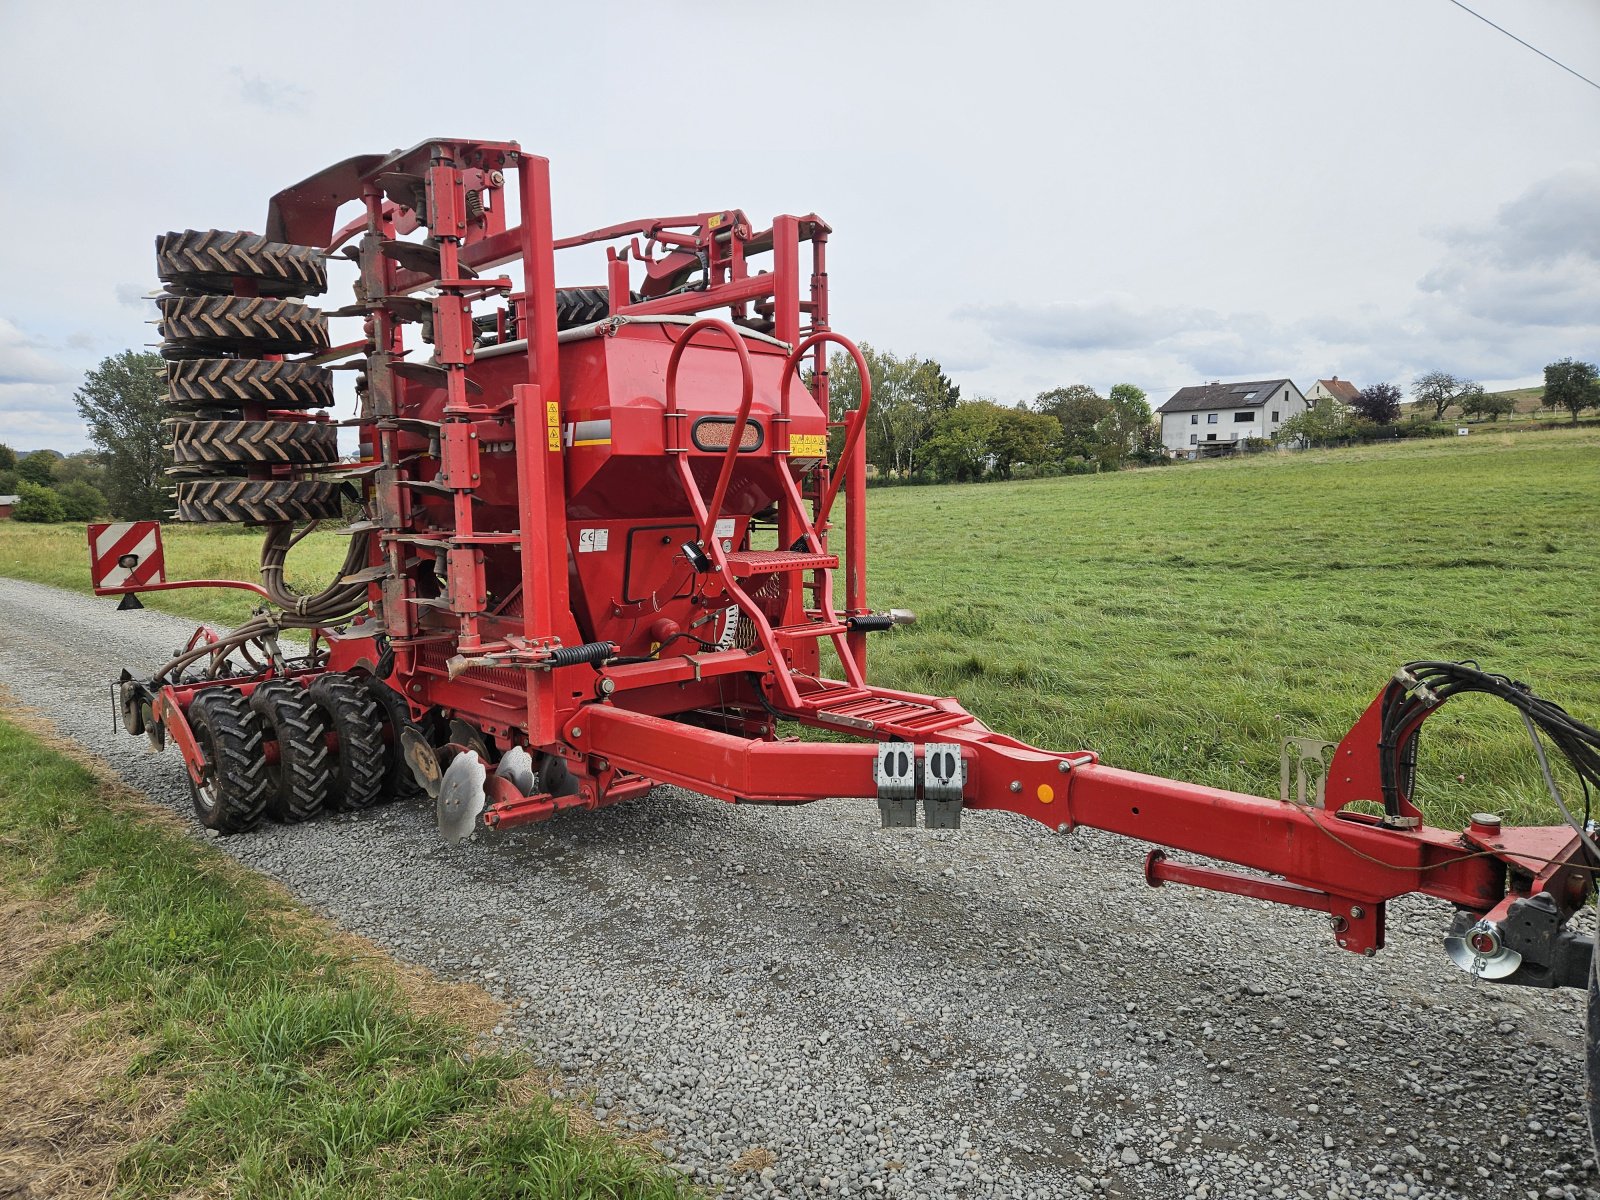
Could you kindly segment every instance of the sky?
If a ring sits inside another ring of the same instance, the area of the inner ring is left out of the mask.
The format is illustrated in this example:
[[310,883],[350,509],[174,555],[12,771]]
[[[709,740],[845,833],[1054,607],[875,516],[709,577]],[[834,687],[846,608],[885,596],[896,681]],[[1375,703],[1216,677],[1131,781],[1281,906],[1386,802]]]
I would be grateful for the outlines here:
[[[154,342],[154,234],[177,228],[261,229],[270,195],[334,161],[443,136],[513,139],[551,160],[557,234],[642,217],[738,206],[763,226],[775,212],[817,212],[828,220],[832,326],[879,349],[937,359],[967,396],[1018,404],[1055,385],[1136,383],[1158,404],[1179,387],[1212,379],[1325,378],[1399,382],[1438,368],[1499,387],[1533,383],[1556,357],[1600,358],[1600,93],[1445,0],[1057,0],[1053,3],[564,4],[150,3],[0,1],[1,77],[0,440],[18,449],[78,450],[88,444],[71,399],[85,372],[108,354]],[[1470,0],[1474,10],[1600,82],[1600,4],[1593,0]],[[563,283],[603,282],[602,263],[565,258]]]

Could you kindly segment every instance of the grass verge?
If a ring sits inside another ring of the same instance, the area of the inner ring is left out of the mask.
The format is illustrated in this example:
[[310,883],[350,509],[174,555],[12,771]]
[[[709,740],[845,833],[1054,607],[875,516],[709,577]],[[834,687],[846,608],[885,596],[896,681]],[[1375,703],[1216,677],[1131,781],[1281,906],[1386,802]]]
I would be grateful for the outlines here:
[[0,1195],[148,1197],[197,1194],[260,1197],[678,1197],[692,1195],[671,1171],[552,1101],[528,1058],[485,1045],[469,1025],[488,1027],[499,1008],[485,993],[398,971],[363,942],[324,926],[274,886],[189,838],[177,823],[11,719],[0,719],[0,1125]]

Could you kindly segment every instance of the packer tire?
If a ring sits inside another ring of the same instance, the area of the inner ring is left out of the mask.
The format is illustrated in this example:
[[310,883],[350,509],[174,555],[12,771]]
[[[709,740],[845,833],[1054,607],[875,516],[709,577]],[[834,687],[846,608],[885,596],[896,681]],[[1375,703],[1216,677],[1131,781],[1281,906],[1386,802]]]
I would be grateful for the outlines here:
[[196,358],[173,361],[168,365],[168,406],[179,409],[214,407],[236,408],[250,403],[279,409],[330,408],[334,403],[330,371],[317,365],[301,362],[236,359]]
[[389,773],[383,731],[383,718],[377,703],[361,680],[348,674],[331,672],[320,676],[309,686],[308,693],[338,738],[331,799],[335,806],[349,810],[367,809],[382,798]]
[[179,521],[206,523],[267,523],[337,519],[342,513],[341,485],[332,481],[310,480],[196,479],[179,481],[176,490],[176,516]]
[[287,680],[271,680],[258,686],[250,698],[250,708],[260,719],[267,736],[278,743],[277,763],[265,767],[269,779],[266,808],[268,815],[286,823],[302,822],[316,816],[328,805],[333,785],[333,759],[326,742],[327,727],[320,710],[298,683]]
[[215,230],[185,230],[156,236],[157,271],[162,282],[175,287],[231,295],[235,279],[251,280],[262,297],[285,297],[321,294],[327,289],[326,264],[323,254],[316,248],[271,241],[256,234]]
[[416,727],[405,699],[396,690],[377,678],[369,676],[366,680],[367,690],[378,705],[384,727],[386,778],[383,790],[383,801],[422,799],[427,793],[418,783],[403,753],[400,738],[401,730],[408,726]]
[[161,352],[171,358],[205,357],[218,350],[254,354],[289,353],[316,353],[330,346],[326,318],[321,311],[289,299],[209,295],[193,296],[166,294],[157,298],[161,313],[159,330],[164,342]]
[[609,315],[609,289],[605,287],[576,287],[556,289],[556,313],[558,330],[570,329],[602,320]]
[[267,802],[270,782],[262,750],[266,735],[257,714],[252,711],[242,693],[228,686],[202,690],[188,707],[187,720],[205,757],[209,782],[203,786],[190,785],[196,816],[205,827],[225,835],[245,832],[257,825]]
[[257,421],[228,419],[186,421],[177,426],[172,447],[174,466],[213,465],[244,468],[285,464],[306,465],[331,463],[338,459],[337,427],[329,421]]

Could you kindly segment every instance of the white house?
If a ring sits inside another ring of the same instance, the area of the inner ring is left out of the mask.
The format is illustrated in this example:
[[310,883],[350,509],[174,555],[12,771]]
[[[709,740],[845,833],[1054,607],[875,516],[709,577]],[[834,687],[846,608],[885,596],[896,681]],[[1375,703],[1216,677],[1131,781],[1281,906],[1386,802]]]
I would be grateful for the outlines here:
[[1159,409],[1163,447],[1169,455],[1200,457],[1232,452],[1245,439],[1271,439],[1283,422],[1308,408],[1306,397],[1290,379],[1278,379],[1232,383],[1217,382],[1181,388]]
[[1330,400],[1345,405],[1352,404],[1360,390],[1349,380],[1342,380],[1336,375],[1329,379],[1319,379],[1305,394],[1307,407],[1316,408],[1321,402]]

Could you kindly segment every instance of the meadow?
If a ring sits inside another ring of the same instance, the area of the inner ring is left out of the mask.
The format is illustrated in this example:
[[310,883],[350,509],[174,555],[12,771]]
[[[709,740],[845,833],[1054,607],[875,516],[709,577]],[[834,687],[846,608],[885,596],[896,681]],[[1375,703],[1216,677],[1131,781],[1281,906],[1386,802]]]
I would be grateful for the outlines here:
[[[874,607],[912,607],[919,623],[871,640],[871,676],[881,684],[957,696],[990,726],[1054,749],[1092,748],[1117,765],[1268,795],[1276,793],[1280,741],[1289,734],[1339,740],[1398,665],[1417,658],[1471,659],[1526,682],[1591,724],[1600,724],[1600,649],[1595,642],[1600,580],[1600,431],[1581,429],[1507,435],[1477,428],[1469,438],[1287,454],[1054,480],[873,490],[870,494],[869,594]],[[1503,703],[1469,696],[1454,701],[1425,727],[1419,797],[1435,823],[1459,823],[1468,812],[1490,809],[1524,821],[1554,819],[1523,728]],[[87,589],[81,529],[0,526],[0,573]],[[253,577],[258,538],[253,531],[174,528],[166,534],[170,575]],[[251,598],[180,591],[146,599],[149,605],[217,621],[237,620]],[[336,568],[345,542],[332,533],[314,535],[291,559],[291,580],[315,587]]]

